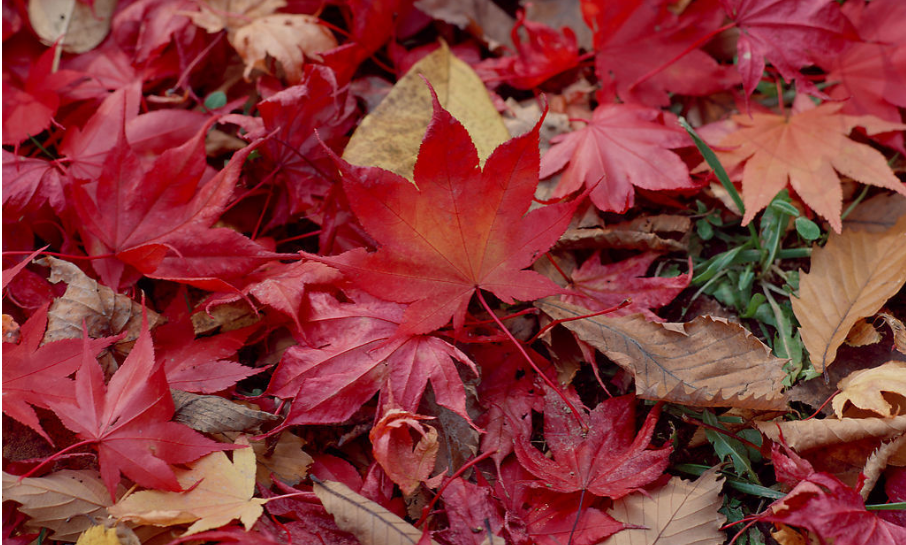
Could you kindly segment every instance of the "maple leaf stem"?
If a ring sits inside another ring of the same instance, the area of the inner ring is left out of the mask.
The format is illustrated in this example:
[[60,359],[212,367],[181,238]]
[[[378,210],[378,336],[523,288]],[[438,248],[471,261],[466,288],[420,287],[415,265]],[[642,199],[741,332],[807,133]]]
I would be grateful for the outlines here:
[[205,47],[184,69],[176,83],[172,89],[185,89],[191,93],[193,97],[199,102],[198,98],[192,93],[191,89],[185,87],[192,70],[198,65],[217,44],[221,41],[222,37],[226,35],[226,31],[221,31],[212,40],[210,44]]
[[673,58],[642,76],[630,85],[628,89],[630,92],[638,86],[653,77],[708,41],[718,34],[724,31],[736,27],[736,21],[727,24],[705,35],[694,42]]
[[[534,315],[538,313],[538,309],[534,308],[529,308],[515,313],[504,316],[499,319],[505,320],[528,314],[532,314]],[[485,325],[491,323],[495,323],[495,321],[491,319],[487,320],[471,321],[464,324],[470,327]]]
[[735,439],[749,447],[754,449],[762,453],[763,447],[757,445],[734,433],[716,426],[714,426],[700,420],[690,417],[684,414],[680,417],[684,422],[708,429]]
[[463,474],[467,470],[483,460],[498,452],[498,450],[494,449],[483,453],[462,465],[454,474],[447,478],[429,503],[422,510],[421,518],[416,522],[415,526],[418,527],[425,523],[428,515],[448,485]]
[[24,479],[29,477],[54,460],[77,448],[87,445],[95,443],[95,440],[84,440],[69,446],[47,458],[23,475],[19,476],[19,483]]
[[324,231],[320,229],[312,232],[301,235],[299,235],[280,240],[274,243],[276,246],[280,246],[282,244],[311,237],[318,236]]
[[538,367],[525,350],[523,346],[512,334],[500,320],[492,310],[483,296],[480,289],[475,289],[479,300],[485,309],[500,328],[512,342],[525,359],[547,385],[555,391],[568,407],[584,432],[587,433],[589,428],[582,418],[581,414],[574,406],[565,395]]
[[559,324],[571,321],[593,317],[616,311],[627,306],[632,302],[632,298],[627,298],[619,304],[597,312],[573,317],[568,317],[555,320],[543,327],[540,331],[525,343],[527,344],[531,344],[552,328]]
[[[93,256],[82,256],[52,252],[43,251],[39,254],[63,258],[71,260],[95,260],[100,259],[115,258],[115,254],[104,254]],[[2,252],[2,256],[11,255],[29,255],[35,253],[31,251],[6,251]]]
[[572,545],[575,532],[579,522],[581,515],[582,506],[586,492],[586,488],[582,488],[581,490],[577,512],[573,525],[570,532],[568,540],[567,545]]
[[573,281],[570,276],[565,273],[559,265],[553,258],[550,253],[546,251],[545,256],[548,260],[566,281],[569,285],[573,285]]
[[823,410],[825,406],[833,400],[842,390],[838,389],[833,393],[832,393],[820,407],[810,416],[803,420],[810,420],[814,418]]

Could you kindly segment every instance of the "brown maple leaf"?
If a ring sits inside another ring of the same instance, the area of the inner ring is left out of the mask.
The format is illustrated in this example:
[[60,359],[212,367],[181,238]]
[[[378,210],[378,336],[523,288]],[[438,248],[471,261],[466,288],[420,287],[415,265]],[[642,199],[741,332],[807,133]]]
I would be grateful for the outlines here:
[[745,207],[743,225],[747,224],[789,183],[806,204],[819,215],[828,220],[836,232],[841,232],[842,190],[837,172],[867,184],[888,188],[906,195],[906,189],[889,168],[883,155],[869,146],[850,140],[847,136],[855,126],[863,127],[868,134],[906,129],[906,125],[887,122],[871,116],[852,116],[840,114],[842,103],[827,103],[817,106],[801,94],[795,102],[791,116],[754,112],[751,117],[739,114],[732,118],[741,128],[723,139],[719,145],[726,151],[716,151],[719,160],[729,172],[745,163],[742,174],[743,200]]

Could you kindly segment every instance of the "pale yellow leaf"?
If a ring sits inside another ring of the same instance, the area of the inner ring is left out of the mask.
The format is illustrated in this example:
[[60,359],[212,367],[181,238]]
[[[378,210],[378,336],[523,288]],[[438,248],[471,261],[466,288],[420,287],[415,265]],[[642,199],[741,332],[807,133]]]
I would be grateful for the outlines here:
[[338,44],[331,31],[321,24],[317,17],[301,14],[274,14],[259,18],[231,33],[229,37],[231,43],[246,64],[245,75],[247,79],[255,68],[268,73],[267,57],[270,56],[281,64],[287,80],[291,83],[297,83],[302,80],[303,72],[302,68],[306,57],[318,59],[320,53],[336,48]]
[[609,514],[624,524],[644,526],[644,529],[629,529],[616,533],[606,543],[614,545],[719,545],[725,542],[726,536],[720,529],[727,518],[718,512],[722,504],[720,495],[722,483],[714,467],[692,482],[673,476],[666,485],[646,495],[636,493],[616,501]]
[[111,528],[101,525],[97,525],[90,528],[80,535],[75,545],[141,545],[141,542],[132,530],[124,526],[118,526]]
[[433,111],[430,93],[422,77],[428,80],[434,88],[440,102],[468,131],[475,145],[482,163],[497,146],[511,138],[490,98],[484,84],[471,68],[452,54],[445,43],[440,48],[416,63],[405,76],[398,81],[380,104],[364,118],[352,136],[342,156],[345,160],[355,165],[380,167],[411,180],[417,155]]
[[[635,376],[637,395],[642,398],[660,400],[700,407],[730,407],[783,410],[786,406],[786,399],[782,392],[783,368],[784,360],[771,356],[770,349],[740,325],[705,316],[683,324],[649,323],[643,316],[609,317],[601,315],[562,323],[582,340],[592,345]],[[536,302],[536,306],[555,319],[576,317],[591,313],[586,309],[549,298]]]
[[848,230],[840,235],[831,234],[826,246],[813,250],[809,274],[801,274],[799,296],[791,299],[794,312],[801,325],[800,329],[802,340],[810,355],[813,365],[819,372],[834,361],[838,349],[855,323],[860,319],[876,314],[888,299],[898,292],[906,280],[906,217],[902,217],[890,230],[880,233]]
[[[97,471],[89,470],[62,470],[43,477],[33,477],[22,479],[4,472],[3,476],[2,493],[4,501],[11,500],[21,504],[20,511],[31,518],[25,526],[37,531],[41,528],[48,528],[53,532],[49,537],[55,540],[66,541],[74,541],[78,536],[92,525],[92,520],[107,518],[107,509],[113,502]],[[124,489],[120,487],[117,495],[121,495]]]
[[283,432],[273,450],[268,449],[266,443],[262,441],[253,441],[251,445],[255,452],[258,464],[256,474],[256,481],[270,487],[272,483],[271,474],[281,481],[292,486],[299,483],[306,475],[309,467],[314,460],[301,449],[305,444],[304,439],[287,432]]
[[[364,545],[416,545],[422,537],[422,532],[404,520],[378,504],[354,492],[344,484],[337,482],[316,480],[313,489],[325,508],[334,518],[339,528],[354,535]],[[438,545],[434,540],[429,540],[430,545]]]
[[876,328],[868,321],[864,319],[859,319],[846,336],[845,343],[850,346],[859,347],[865,346],[877,343],[881,341],[882,337]]
[[860,370],[852,373],[838,383],[838,389],[842,391],[833,399],[832,406],[839,419],[843,417],[848,404],[863,410],[870,411],[882,417],[889,417],[901,414],[906,410],[906,362],[896,361],[890,361],[876,368]]
[[93,7],[87,3],[76,0],[30,0],[28,6],[29,19],[35,32],[44,44],[51,45],[59,40],[64,51],[70,53],[82,53],[92,50],[102,42],[109,32],[113,13],[118,0],[94,0]]
[[198,11],[183,13],[196,25],[206,30],[210,33],[215,33],[225,29],[233,32],[255,20],[273,13],[286,5],[286,0],[198,0]]
[[817,448],[868,439],[887,440],[906,431],[906,415],[889,418],[855,418],[789,421],[785,422],[756,422],[755,427],[771,440],[779,443],[782,434],[784,442],[792,449],[801,452]]
[[224,452],[214,452],[191,464],[190,470],[176,470],[178,482],[187,492],[141,491],[132,494],[108,509],[112,516],[137,523],[167,526],[193,522],[184,535],[189,535],[222,526],[238,518],[248,531],[263,512],[264,499],[253,498],[256,468],[254,451],[250,447],[232,451],[233,461],[229,460]]

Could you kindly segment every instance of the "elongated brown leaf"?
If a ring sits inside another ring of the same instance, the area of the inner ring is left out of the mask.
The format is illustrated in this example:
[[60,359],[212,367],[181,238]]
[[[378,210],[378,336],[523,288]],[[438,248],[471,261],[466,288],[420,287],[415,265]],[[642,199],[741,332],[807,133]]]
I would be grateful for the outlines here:
[[262,411],[253,409],[218,396],[210,395],[202,395],[171,389],[175,407],[174,420],[204,433],[220,433],[230,431],[248,431],[257,430],[263,423],[280,419],[278,416]]
[[644,526],[639,529],[628,529],[612,536],[608,543],[614,545],[719,545],[725,542],[726,536],[720,529],[727,517],[717,512],[722,503],[720,496],[722,483],[715,467],[693,481],[687,481],[675,476],[664,486],[648,495],[634,494],[616,501],[610,513],[618,520],[630,525]]
[[[341,482],[315,480],[314,491],[328,512],[333,515],[339,528],[356,536],[363,545],[415,545],[421,538],[422,532],[402,519],[378,504],[354,492]],[[430,540],[431,545],[437,545],[436,541]]]
[[[640,315],[624,317],[597,316],[567,322],[563,324],[615,362],[634,374],[638,397],[661,400],[701,407],[733,407],[759,409],[783,409],[787,406],[781,383],[785,375],[782,368],[785,360],[771,356],[770,349],[740,325],[705,316],[683,324],[650,323]],[[591,313],[584,308],[550,299],[535,302],[539,308],[555,319],[576,317]]]
[[872,438],[885,440],[900,434],[906,431],[906,415],[892,418],[854,418],[792,421],[786,422],[755,422],[756,428],[772,441],[780,442],[781,432],[783,439],[790,448],[800,452],[822,447]]
[[[31,517],[26,526],[36,530],[47,528],[53,532],[50,537],[55,540],[66,541],[75,541],[81,533],[93,525],[92,518],[101,519],[107,517],[107,509],[112,503],[110,496],[97,471],[89,470],[62,470],[44,477],[22,479],[4,472],[2,480],[2,493],[4,501],[11,500],[22,504],[21,512]],[[125,491],[120,487],[117,497]]]
[[813,250],[809,274],[801,274],[799,296],[791,299],[794,312],[801,325],[800,330],[803,342],[816,369],[821,371],[834,361],[838,349],[855,323],[861,318],[874,315],[906,282],[906,217],[902,217],[890,230],[879,233],[848,230],[840,235],[832,234],[824,248]]

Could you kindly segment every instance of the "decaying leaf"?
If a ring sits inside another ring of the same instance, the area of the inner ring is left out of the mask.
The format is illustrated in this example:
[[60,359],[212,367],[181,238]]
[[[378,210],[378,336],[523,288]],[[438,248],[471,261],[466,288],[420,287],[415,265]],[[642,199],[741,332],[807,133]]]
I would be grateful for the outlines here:
[[900,217],[906,215],[906,200],[896,194],[882,193],[864,201],[851,212],[845,219],[843,223],[844,227],[856,230],[865,230],[871,232],[884,232],[893,227]]
[[283,432],[277,442],[271,450],[264,441],[252,441],[251,446],[255,452],[258,464],[256,474],[256,481],[269,487],[272,483],[271,475],[288,485],[293,486],[299,483],[306,475],[313,459],[301,448],[306,444],[304,440],[296,435],[287,432]]
[[838,349],[855,323],[862,318],[874,315],[906,282],[906,217],[899,220],[891,230],[880,233],[848,230],[840,235],[832,234],[824,247],[813,251],[809,273],[801,275],[799,297],[791,298],[793,310],[801,325],[800,330],[803,342],[817,371],[821,371],[834,361]]
[[801,452],[821,447],[866,439],[876,439],[885,440],[903,433],[906,429],[906,416],[898,416],[893,418],[854,418],[792,421],[784,422],[756,422],[755,427],[771,440],[780,443],[781,433],[786,444],[792,449]]
[[262,513],[265,500],[253,497],[255,484],[255,454],[251,448],[240,448],[232,452],[232,463],[223,452],[214,452],[189,465],[190,469],[177,471],[177,479],[185,492],[168,492],[153,490],[135,492],[108,509],[112,516],[129,521],[160,526],[168,526],[193,522],[184,535],[191,535],[206,530],[223,526],[238,517],[248,531]]
[[[402,519],[378,504],[354,492],[346,485],[338,482],[315,479],[314,491],[328,512],[333,515],[339,528],[356,536],[363,545],[413,545],[422,543],[422,532]],[[431,545],[438,545],[433,539],[426,542]]]
[[110,30],[111,19],[118,0],[93,0],[93,2],[84,2],[77,0],[30,0],[28,6],[29,19],[35,31],[43,43],[50,46],[62,37],[61,43],[63,50],[69,53],[82,53],[92,50],[102,42]]
[[615,534],[608,542],[614,545],[719,545],[725,542],[726,536],[720,529],[727,517],[718,512],[722,504],[720,494],[722,486],[721,477],[714,467],[694,481],[689,481],[673,476],[666,485],[648,494],[633,494],[616,501],[610,513],[617,519],[644,528],[631,528]]
[[873,452],[866,462],[862,472],[865,476],[865,480],[860,491],[864,501],[867,500],[869,495],[880,478],[881,474],[891,461],[891,458],[898,454],[902,457],[906,452],[906,435],[900,435],[884,443],[877,449]]
[[[47,343],[63,339],[82,338],[82,322],[87,323],[88,335],[93,338],[112,336],[127,330],[126,336],[117,344],[122,345],[137,340],[141,329],[142,315],[142,305],[124,295],[115,293],[111,288],[100,284],[86,275],[75,264],[48,256],[36,261],[41,265],[51,267],[50,280],[53,284],[62,281],[68,285],[66,291],[62,297],[55,299],[48,312],[48,324],[43,343]],[[160,315],[148,309],[149,330],[159,324],[162,319]]]
[[[635,376],[637,395],[642,398],[662,400],[700,407],[734,407],[760,409],[784,409],[787,403],[782,389],[784,360],[771,356],[770,349],[740,325],[705,316],[683,324],[662,324],[649,322],[639,315],[613,318],[602,315],[563,323],[584,341],[589,343]],[[535,303],[537,307],[556,319],[577,317],[590,313],[586,309],[548,298]]]
[[377,108],[366,116],[353,134],[343,154],[343,159],[354,165],[375,166],[391,171],[411,181],[420,146],[433,113],[431,93],[422,78],[427,79],[434,88],[441,105],[463,124],[473,141],[482,164],[495,148],[510,137],[501,117],[492,103],[484,84],[470,67],[452,54],[445,43],[440,48],[414,65],[407,74],[398,81]]
[[[26,526],[33,529],[48,528],[53,532],[49,537],[54,540],[72,541],[93,524],[91,520],[107,518],[107,509],[113,502],[98,472],[93,470],[62,470],[43,477],[31,477],[19,480],[19,477],[3,472],[3,501],[11,500],[22,504],[20,510],[31,518]],[[124,490],[121,485],[117,491],[117,497],[121,496]]]
[[882,339],[881,335],[870,322],[863,318],[857,321],[850,330],[845,339],[845,343],[850,346],[859,347],[877,343]]
[[487,40],[491,49],[501,44],[512,45],[508,30],[513,27],[514,19],[491,0],[462,0],[455,2],[451,2],[443,0],[416,0],[415,5],[419,10],[435,18],[457,26],[478,38]]
[[171,389],[175,408],[173,420],[203,433],[220,433],[230,431],[250,431],[257,430],[263,423],[278,420],[278,416],[262,411],[253,409],[221,397],[210,395],[202,395]]
[[606,227],[583,229],[570,229],[566,231],[555,246],[556,250],[607,248],[658,251],[686,251],[688,247],[688,235],[691,231],[692,223],[688,217],[671,215],[642,216],[640,218]]
[[838,387],[841,392],[832,400],[832,406],[838,418],[843,418],[848,405],[873,413],[886,418],[903,414],[906,410],[906,362],[890,361],[878,367],[854,372],[838,383]]
[[[423,481],[427,480],[433,470],[439,447],[437,430],[432,426],[420,423],[431,418],[396,409],[390,409],[375,425],[369,434],[375,458],[391,479],[398,484],[406,497],[412,496]],[[413,440],[413,436],[419,437],[416,444]]]
[[883,312],[878,314],[885,322],[890,327],[893,334],[893,338],[894,348],[901,353],[906,354],[906,326],[902,321],[890,314]]

